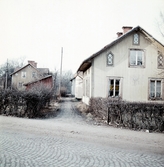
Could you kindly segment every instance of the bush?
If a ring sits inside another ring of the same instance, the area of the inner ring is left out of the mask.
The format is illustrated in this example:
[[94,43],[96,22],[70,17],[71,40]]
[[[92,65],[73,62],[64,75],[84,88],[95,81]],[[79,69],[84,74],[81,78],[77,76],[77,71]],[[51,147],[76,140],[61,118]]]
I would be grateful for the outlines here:
[[92,114],[102,119],[107,120],[107,122],[111,124],[116,125],[127,127],[131,129],[146,129],[154,131],[164,131],[164,106],[163,104],[151,103],[126,102],[119,99],[109,98],[91,98],[90,100],[89,109]]
[[37,117],[39,116],[41,111],[43,110],[46,105],[46,103],[49,103],[52,96],[52,91],[48,89],[42,88],[36,89],[35,87],[35,89],[28,91],[7,90],[0,90],[0,114],[11,115],[21,117],[27,117],[32,118]]

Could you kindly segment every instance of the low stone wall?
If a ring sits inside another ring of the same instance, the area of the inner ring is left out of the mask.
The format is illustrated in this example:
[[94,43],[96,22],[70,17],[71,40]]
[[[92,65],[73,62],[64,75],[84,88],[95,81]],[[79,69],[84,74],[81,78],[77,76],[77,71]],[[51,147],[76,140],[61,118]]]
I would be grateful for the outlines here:
[[121,101],[120,99],[108,98],[91,98],[89,106],[89,112],[93,115],[107,121],[110,124],[120,126],[127,127],[131,129],[136,129],[140,130],[143,129],[151,131],[157,131],[161,132],[164,131],[164,104],[148,103],[141,103],[129,102]]

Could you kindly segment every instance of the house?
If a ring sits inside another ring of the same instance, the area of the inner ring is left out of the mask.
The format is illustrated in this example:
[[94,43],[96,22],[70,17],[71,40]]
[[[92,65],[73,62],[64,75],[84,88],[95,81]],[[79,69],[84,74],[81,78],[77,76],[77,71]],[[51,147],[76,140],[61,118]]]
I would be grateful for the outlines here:
[[26,88],[26,86],[24,84],[38,80],[48,75],[49,73],[49,72],[48,68],[37,68],[37,63],[34,61],[28,61],[28,64],[24,66],[21,68],[14,69],[16,70],[11,74],[12,78],[12,88],[14,88],[20,90],[25,90]]
[[145,30],[139,26],[134,28],[130,27],[122,27],[123,32],[117,32],[118,38],[82,62],[77,71],[78,72],[83,72],[83,94],[82,101],[88,105],[91,97],[111,97],[115,98],[119,97],[123,100],[131,102],[149,102],[164,103],[164,45],[157,40]]
[[53,87],[53,80],[52,75],[48,75],[48,76],[42,78],[34,81],[23,84],[25,87],[26,85],[26,90],[29,90],[33,88],[38,88],[39,89],[43,87],[47,89],[52,89]]
[[80,100],[81,98],[82,100],[83,92],[83,74],[81,71],[80,73],[76,73],[72,79],[70,81],[72,82],[71,93],[75,98]]

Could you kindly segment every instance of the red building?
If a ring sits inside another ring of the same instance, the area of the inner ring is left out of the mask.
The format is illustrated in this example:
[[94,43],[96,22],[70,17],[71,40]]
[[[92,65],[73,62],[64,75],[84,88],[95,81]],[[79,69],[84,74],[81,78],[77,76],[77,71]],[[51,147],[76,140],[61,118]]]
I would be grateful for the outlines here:
[[26,86],[26,90],[29,90],[35,87],[39,87],[37,88],[42,87],[49,89],[52,89],[53,85],[53,79],[51,75],[49,75],[47,76],[32,82],[25,83],[24,86]]

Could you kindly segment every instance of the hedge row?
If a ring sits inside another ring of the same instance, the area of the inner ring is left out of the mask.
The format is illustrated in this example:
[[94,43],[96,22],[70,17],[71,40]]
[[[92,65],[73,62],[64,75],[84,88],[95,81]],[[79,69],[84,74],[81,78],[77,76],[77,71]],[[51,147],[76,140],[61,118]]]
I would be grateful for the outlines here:
[[150,103],[143,103],[131,102],[121,101],[120,99],[108,98],[91,98],[89,107],[89,111],[94,115],[104,120],[105,119],[108,123],[112,124],[116,124],[118,126],[129,127],[127,128],[134,129],[145,129],[153,131],[164,131],[164,104]]
[[50,90],[46,89],[43,89],[39,90],[24,91],[10,90],[0,90],[0,114],[9,115],[15,116],[22,117],[34,118],[39,116],[41,112],[44,108],[47,102],[49,102],[52,95],[52,93]]

